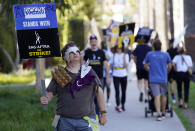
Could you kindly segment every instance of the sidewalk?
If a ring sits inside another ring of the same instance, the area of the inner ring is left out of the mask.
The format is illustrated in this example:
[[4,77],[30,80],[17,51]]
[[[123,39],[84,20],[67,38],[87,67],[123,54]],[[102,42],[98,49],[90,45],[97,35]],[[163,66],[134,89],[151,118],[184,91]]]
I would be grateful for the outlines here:
[[114,110],[115,104],[115,93],[113,85],[113,83],[111,87],[111,106],[107,107],[108,114],[108,121],[105,126],[101,126],[100,131],[166,131],[175,131],[173,130],[180,131],[185,131],[185,129],[176,115],[174,111],[174,115],[171,119],[169,112],[167,115],[165,120],[161,121],[160,122],[156,121],[156,114],[155,112],[153,117],[149,114],[148,113],[148,118],[145,118],[144,112],[144,108],[149,105],[144,103],[140,103],[138,100],[139,93],[137,88],[137,84],[135,72],[135,67],[134,63],[131,63],[132,69],[131,67],[131,72],[132,72],[130,76],[131,80],[132,81],[128,80],[128,84],[126,97],[127,95],[126,102],[126,111],[124,112],[119,113]]

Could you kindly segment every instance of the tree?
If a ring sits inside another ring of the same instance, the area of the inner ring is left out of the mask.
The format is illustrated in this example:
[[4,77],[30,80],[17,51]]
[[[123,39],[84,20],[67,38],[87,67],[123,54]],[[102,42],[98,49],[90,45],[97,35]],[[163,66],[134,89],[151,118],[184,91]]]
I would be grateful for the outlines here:
[[[59,19],[58,24],[60,28],[60,36],[64,36],[62,32],[66,26],[64,23],[67,23],[69,19],[76,18],[82,18],[80,19],[86,18],[90,20],[94,16],[98,16],[98,14],[95,10],[95,6],[96,2],[92,0],[55,0],[57,11],[60,16],[61,19]],[[10,64],[15,65],[16,65],[16,70],[20,60],[19,57],[17,42],[17,39],[14,26],[14,20],[13,13],[12,9],[13,5],[18,4],[29,4],[48,3],[55,1],[53,0],[19,0],[21,1],[15,0],[0,0],[1,9],[0,10],[0,15],[3,19],[4,17],[7,24],[8,23],[9,26],[3,28],[11,30],[12,36],[12,40],[13,38],[14,42],[9,42],[13,45],[8,45],[14,47],[15,47],[15,58],[8,56],[10,55],[9,50],[5,50],[6,48],[3,49],[3,51],[7,53],[5,53],[10,62]],[[2,47],[6,46],[6,44],[3,40],[2,43],[0,40],[0,47]],[[40,85],[36,87],[37,92],[39,89],[37,88],[41,86],[40,82],[37,82],[36,85]],[[39,70],[37,66],[36,67],[36,71],[39,72]],[[2,32],[0,35],[0,37],[4,35]],[[15,69],[13,66],[12,67],[12,69]],[[16,60],[14,63],[14,59]],[[1,21],[0,24],[1,26]],[[37,72],[36,75],[38,74]]]

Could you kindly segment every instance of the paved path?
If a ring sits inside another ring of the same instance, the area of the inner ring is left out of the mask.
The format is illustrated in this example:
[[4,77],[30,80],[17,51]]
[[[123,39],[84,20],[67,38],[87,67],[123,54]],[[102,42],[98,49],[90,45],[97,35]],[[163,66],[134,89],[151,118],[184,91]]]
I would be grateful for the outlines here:
[[114,110],[115,104],[115,99],[114,95],[115,95],[113,84],[111,88],[111,104],[108,108],[107,106],[108,116],[108,121],[106,125],[101,127],[101,131],[185,131],[185,129],[178,118],[174,112],[174,115],[172,119],[169,114],[167,114],[167,118],[165,120],[161,121],[160,122],[156,121],[156,113],[152,118],[150,114],[148,114],[148,118],[145,118],[144,112],[144,108],[148,105],[144,103],[140,103],[138,100],[139,93],[138,92],[136,79],[135,72],[135,65],[131,63],[131,82],[129,79],[128,82],[127,94],[126,105],[126,111],[124,112],[119,113]]

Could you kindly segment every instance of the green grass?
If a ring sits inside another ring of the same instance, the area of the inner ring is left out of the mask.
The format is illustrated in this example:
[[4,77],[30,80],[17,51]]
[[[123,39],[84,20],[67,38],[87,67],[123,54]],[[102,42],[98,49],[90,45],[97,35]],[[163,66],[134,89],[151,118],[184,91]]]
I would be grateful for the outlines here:
[[[14,73],[6,74],[0,73],[0,85],[15,84],[25,84],[30,83],[36,80],[36,71],[33,69],[29,70],[22,70],[21,73]],[[51,77],[51,69],[47,69],[46,71],[45,69],[45,77]],[[19,74],[21,75],[18,75]]]
[[193,109],[195,112],[195,83],[191,82],[190,85],[190,89],[189,102],[189,107]]
[[49,105],[47,111],[45,111],[40,103],[40,94],[36,94],[34,90],[34,87],[28,87],[30,88],[22,89],[0,89],[0,131],[53,131],[53,129],[51,125],[53,117],[54,117],[55,109],[55,104],[56,100],[52,101]]
[[[171,104],[174,110],[178,116],[184,126],[186,130],[187,131],[194,131],[195,129],[193,129],[192,124],[184,114],[183,111],[183,109],[178,108],[178,107],[177,103],[175,106],[175,104]],[[195,83],[191,82],[190,85],[189,101],[189,107],[193,109],[194,111],[195,109]],[[176,91],[175,96],[177,93],[177,91]],[[175,87],[175,90],[178,90],[176,89]],[[184,93],[184,92],[185,91],[181,92]],[[176,87],[176,83],[175,86]],[[171,101],[171,98],[170,99]]]
[[176,106],[174,105],[172,105],[173,108],[179,118],[184,126],[186,130],[187,131],[194,131],[193,126],[192,128],[192,124],[188,119],[183,113],[183,110],[182,110]]

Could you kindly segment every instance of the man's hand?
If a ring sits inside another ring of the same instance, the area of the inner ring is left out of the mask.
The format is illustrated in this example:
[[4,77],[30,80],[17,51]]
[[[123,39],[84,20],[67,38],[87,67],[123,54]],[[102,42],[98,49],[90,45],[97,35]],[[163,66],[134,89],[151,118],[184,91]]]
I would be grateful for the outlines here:
[[45,105],[49,103],[48,97],[44,96],[43,95],[40,99],[41,104],[44,104]]
[[101,125],[105,125],[107,121],[107,117],[106,113],[103,113],[99,119],[100,126]]

